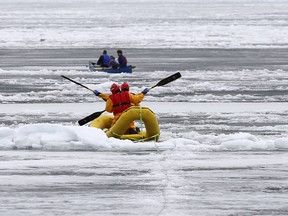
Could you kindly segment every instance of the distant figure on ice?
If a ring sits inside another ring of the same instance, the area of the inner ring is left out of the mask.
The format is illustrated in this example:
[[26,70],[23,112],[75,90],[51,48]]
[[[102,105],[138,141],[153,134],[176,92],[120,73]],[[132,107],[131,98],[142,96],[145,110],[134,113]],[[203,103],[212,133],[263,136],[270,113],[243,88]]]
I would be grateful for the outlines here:
[[126,57],[123,55],[122,50],[118,49],[120,50],[117,50],[118,58],[119,68],[127,67],[127,62],[128,64]]
[[107,50],[103,50],[103,53],[99,58],[96,64],[100,66],[101,67],[107,67],[107,68],[109,67],[110,57],[107,53]]

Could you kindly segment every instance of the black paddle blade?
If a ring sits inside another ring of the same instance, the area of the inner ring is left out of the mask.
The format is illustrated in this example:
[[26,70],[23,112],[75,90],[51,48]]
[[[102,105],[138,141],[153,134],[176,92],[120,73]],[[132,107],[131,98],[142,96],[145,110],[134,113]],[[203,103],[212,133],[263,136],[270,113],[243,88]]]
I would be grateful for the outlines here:
[[167,84],[181,77],[181,76],[180,72],[178,72],[158,82],[157,84],[152,87],[153,88],[157,86],[162,86]]
[[89,122],[97,118],[104,112],[106,111],[104,109],[103,111],[97,112],[94,113],[78,121],[78,123],[80,126],[84,125]]

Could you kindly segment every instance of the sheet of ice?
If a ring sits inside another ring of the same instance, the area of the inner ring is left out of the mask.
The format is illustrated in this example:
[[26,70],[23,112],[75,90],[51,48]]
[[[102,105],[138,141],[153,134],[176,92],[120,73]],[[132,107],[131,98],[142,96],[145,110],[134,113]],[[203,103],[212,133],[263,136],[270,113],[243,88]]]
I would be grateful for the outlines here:
[[[288,117],[286,104],[280,103],[212,103],[203,104],[179,103],[143,102],[143,104],[155,111],[159,121],[161,131],[160,143],[150,142],[146,143],[138,142],[134,143],[130,141],[121,141],[112,138],[108,139],[103,131],[94,128],[75,126],[76,121],[95,111],[91,104],[3,104],[0,105],[4,123],[0,129],[0,149],[4,150],[15,149],[59,150],[112,151],[129,151],[177,149],[191,149],[191,151],[232,151],[244,150],[248,151],[277,150],[287,150],[287,129],[286,122]],[[43,122],[54,122],[56,118],[60,123],[40,123]]]
[[[0,69],[1,82],[0,103],[59,103],[82,102],[93,102],[102,100],[96,97],[88,90],[62,78],[61,75],[65,75],[86,86],[92,89],[96,89],[101,92],[109,94],[109,88],[113,82],[120,83],[124,81],[129,82],[131,88],[131,92],[137,93],[141,92],[144,88],[149,87],[157,83],[164,78],[177,72],[163,71],[148,72],[143,71],[127,74],[90,73],[82,70],[33,70],[6,70]],[[180,71],[182,77],[170,84],[158,87],[150,91],[145,98],[145,101],[180,102],[254,102],[288,102],[288,87],[287,83],[288,77],[286,70],[274,70],[260,69],[258,70],[240,70],[231,71],[211,70],[203,71],[199,70],[191,71]]]
[[80,150],[91,151],[139,151],[148,150],[152,151],[172,149],[176,148],[178,150],[182,149],[188,150],[193,152],[198,151],[217,151],[244,150],[248,151],[281,150],[288,151],[288,137],[284,137],[272,140],[262,140],[250,134],[246,134],[242,133],[225,135],[208,135],[202,136],[196,133],[192,134],[191,135],[190,139],[182,138],[176,138],[167,140],[159,143],[155,142],[149,142],[145,143],[139,142],[134,142],[127,140],[120,140],[112,138],[107,138],[103,131],[95,128],[75,126],[66,126],[51,124],[29,124],[13,129],[4,127],[0,128],[0,150],[24,149],[45,150],[70,151]]
[[[287,204],[285,197],[287,189],[284,176],[277,176],[277,172],[273,172],[276,166],[281,169],[286,166],[277,164],[280,159],[283,164],[287,164],[287,155],[283,154],[272,155],[266,154],[255,155],[253,159],[246,153],[240,153],[232,160],[229,153],[208,152],[201,155],[187,154],[187,152],[165,152],[164,154],[154,153],[131,154],[83,152],[43,152],[13,151],[1,156],[0,170],[1,176],[1,202],[6,204],[0,206],[2,213],[18,215],[39,215],[39,211],[43,215],[59,214],[64,215],[89,215],[93,214],[110,215],[118,215],[122,213],[128,215],[173,215],[177,214],[186,215],[242,214],[255,214],[261,212],[267,214],[281,215],[286,210],[280,207]],[[264,169],[270,175],[265,175]],[[224,188],[223,181],[227,181]],[[258,183],[261,177],[261,184]],[[180,162],[179,157],[183,158]]]
[[[285,215],[287,211],[287,169],[288,163],[287,150],[287,139],[281,139],[268,142],[263,142],[248,134],[238,134],[216,138],[208,135],[207,139],[211,141],[210,145],[203,145],[201,141],[182,139],[174,139],[167,142],[157,143],[142,143],[138,144],[113,140],[106,140],[107,146],[98,146],[95,141],[90,146],[81,136],[92,131],[79,131],[69,127],[61,127],[53,125],[30,125],[17,129],[18,138],[28,137],[32,135],[30,131],[37,131],[38,137],[32,137],[37,141],[46,141],[48,147],[52,147],[50,151],[22,150],[6,151],[0,150],[0,195],[0,209],[3,214],[22,215],[68,215],[153,215],[238,215]],[[53,139],[52,132],[61,131],[62,136],[57,136],[61,141],[66,140],[66,145],[57,143],[58,151],[52,143],[48,145]],[[74,151],[80,147],[84,151]]]
[[14,48],[77,47],[114,47],[150,48],[208,47],[223,48],[254,47],[288,47],[288,2],[284,0],[271,0],[257,1],[243,0],[239,1],[223,0],[219,1],[211,0],[183,0],[179,1],[165,0],[142,0],[136,2],[132,0],[124,0],[120,3],[116,0],[106,2],[101,0],[60,0],[56,1],[44,0],[39,1],[29,0],[1,0],[0,5],[0,25],[1,29],[0,40],[0,47]]

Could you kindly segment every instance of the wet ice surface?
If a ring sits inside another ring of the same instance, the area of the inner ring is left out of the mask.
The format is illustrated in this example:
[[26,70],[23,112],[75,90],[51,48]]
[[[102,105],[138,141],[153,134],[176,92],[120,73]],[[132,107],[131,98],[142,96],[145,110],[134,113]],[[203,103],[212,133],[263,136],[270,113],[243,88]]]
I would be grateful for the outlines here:
[[[182,73],[182,78],[168,86],[159,87],[150,92],[144,100],[149,101],[158,101],[211,102],[287,102],[287,96],[287,49],[253,49],[249,50],[233,49],[204,49],[200,50],[190,49],[161,49],[156,51],[152,49],[129,49],[125,51],[129,59],[129,63],[137,67],[132,74],[113,75],[104,73],[90,73],[85,66],[91,58],[96,58],[91,49],[71,49],[48,50],[28,50],[16,52],[12,50],[1,50],[5,60],[0,63],[1,85],[1,94],[0,101],[4,103],[19,102],[23,103],[28,102],[32,103],[47,102],[59,103],[68,102],[92,102],[96,100],[93,94],[89,94],[87,90],[74,84],[60,77],[60,75],[65,75],[93,89],[107,93],[112,82],[121,82],[126,81],[130,83],[132,91],[136,93],[155,84],[160,80],[178,71]],[[74,59],[78,56],[80,60],[75,62]],[[17,64],[13,63],[15,59],[19,59]],[[85,59],[80,58],[85,55]],[[38,66],[42,62],[43,66]]]
[[287,209],[287,163],[287,152],[198,152],[194,153],[184,148],[171,151],[157,152],[57,152],[30,152],[24,151],[2,152],[0,165],[2,214],[17,215],[89,215],[93,214],[102,215],[117,215],[121,214],[130,215],[230,215],[287,215]]

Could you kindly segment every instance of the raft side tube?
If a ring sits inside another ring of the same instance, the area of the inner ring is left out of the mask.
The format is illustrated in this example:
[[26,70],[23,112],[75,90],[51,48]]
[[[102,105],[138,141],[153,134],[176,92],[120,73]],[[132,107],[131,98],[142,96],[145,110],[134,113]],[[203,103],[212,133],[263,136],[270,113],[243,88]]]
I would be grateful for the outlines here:
[[109,129],[112,125],[113,116],[109,115],[101,115],[101,116],[93,120],[89,126],[89,127],[93,127],[98,128],[103,130],[104,129]]
[[[136,106],[132,106],[123,112],[117,121],[105,134],[109,137],[113,137],[121,139],[125,139],[138,140],[142,139],[145,140],[153,140],[158,141],[160,133],[160,130],[159,125],[157,119],[155,115],[150,109],[146,107]],[[141,133],[137,134],[125,134],[131,123],[132,122],[136,120],[138,120],[143,121],[146,129],[146,132]]]

